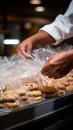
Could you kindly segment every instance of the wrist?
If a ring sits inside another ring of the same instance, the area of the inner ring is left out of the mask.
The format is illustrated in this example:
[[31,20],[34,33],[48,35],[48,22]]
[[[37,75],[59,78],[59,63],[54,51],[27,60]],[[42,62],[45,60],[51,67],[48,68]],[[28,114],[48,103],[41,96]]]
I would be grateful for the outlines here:
[[40,31],[32,36],[31,35],[31,40],[33,45],[48,45],[52,43],[55,43],[56,41],[51,35],[46,32],[41,30],[42,31]]

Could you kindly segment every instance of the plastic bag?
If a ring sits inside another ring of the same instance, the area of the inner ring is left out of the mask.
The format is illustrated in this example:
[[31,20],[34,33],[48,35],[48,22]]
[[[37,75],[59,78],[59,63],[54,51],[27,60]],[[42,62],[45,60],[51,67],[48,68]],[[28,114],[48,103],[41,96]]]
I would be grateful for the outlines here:
[[[9,106],[3,105],[4,101],[3,100],[3,96],[6,96],[7,99],[10,95],[8,97],[7,91],[12,91],[13,95],[14,99],[15,97],[14,103],[19,103],[19,105],[18,107],[29,104],[34,103],[40,101],[42,101],[46,96],[49,97],[59,96],[59,95],[63,94],[63,92],[61,88],[61,81],[57,80],[55,81],[54,79],[50,79],[47,77],[43,76],[40,72],[41,69],[46,60],[51,56],[55,54],[60,50],[61,51],[59,47],[57,51],[57,49],[51,48],[51,46],[50,46],[46,48],[41,47],[43,48],[34,49],[31,54],[29,59],[27,59],[24,57],[20,59],[18,59],[16,55],[14,55],[10,57],[0,57],[0,90],[0,103],[1,107],[7,107]],[[51,90],[55,90],[53,91],[55,92],[51,91],[47,93],[44,91],[43,91],[45,87],[43,86],[45,86]],[[53,85],[52,89],[50,89],[51,85]],[[56,85],[54,84],[55,82],[56,84]],[[11,101],[10,103],[12,103]],[[10,106],[8,107],[10,108]]]
[[8,79],[8,81],[1,80],[3,81],[0,81],[0,108],[11,108],[12,109],[17,108],[21,106],[21,100],[19,96],[14,87],[14,85],[13,87],[11,83]]

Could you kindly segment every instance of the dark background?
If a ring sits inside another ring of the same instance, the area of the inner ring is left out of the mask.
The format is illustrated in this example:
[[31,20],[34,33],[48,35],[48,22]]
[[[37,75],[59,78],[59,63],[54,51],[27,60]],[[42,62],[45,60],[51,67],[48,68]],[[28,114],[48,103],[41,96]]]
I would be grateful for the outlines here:
[[[16,38],[20,40],[20,42],[24,39],[32,35],[37,32],[39,28],[48,23],[52,22],[58,14],[63,13],[61,14],[65,13],[66,10],[71,0],[41,0],[41,4],[37,5],[34,5],[30,4],[30,0],[0,0],[0,55],[3,56],[7,55],[8,56],[13,55],[15,53],[17,45],[4,45],[3,42],[4,39],[7,38],[11,39],[15,38],[16,40]],[[43,6],[45,7],[45,11],[43,12],[35,12],[34,8],[38,6]],[[26,25],[28,24],[31,26],[28,28],[24,25]]]

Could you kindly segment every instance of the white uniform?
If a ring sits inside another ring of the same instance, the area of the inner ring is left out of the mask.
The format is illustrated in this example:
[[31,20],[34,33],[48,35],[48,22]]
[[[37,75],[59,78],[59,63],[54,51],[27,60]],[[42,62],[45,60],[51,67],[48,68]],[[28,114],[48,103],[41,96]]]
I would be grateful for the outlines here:
[[54,21],[55,22],[53,22],[50,24],[48,24],[42,27],[40,30],[44,30],[45,31],[55,38],[56,40],[56,41],[55,45],[61,43],[63,40],[73,37],[73,0],[72,0],[69,5],[69,6],[64,15],[60,14],[58,15]]

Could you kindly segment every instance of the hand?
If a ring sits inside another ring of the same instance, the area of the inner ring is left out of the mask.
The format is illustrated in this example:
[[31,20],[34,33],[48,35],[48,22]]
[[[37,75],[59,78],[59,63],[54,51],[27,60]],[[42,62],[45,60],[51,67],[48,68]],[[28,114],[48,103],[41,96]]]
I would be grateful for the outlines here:
[[30,38],[29,38],[25,40],[19,45],[18,46],[16,52],[18,57],[26,56],[24,57],[28,58],[32,50],[33,45],[32,47],[32,42]]
[[66,75],[67,73],[68,75],[68,73],[72,68],[73,70],[73,49],[72,51],[68,51],[59,53],[53,56],[46,61],[41,71],[42,74],[46,75],[51,78],[53,77],[54,78],[60,78]]
[[21,56],[29,57],[30,52],[31,54],[32,48],[38,47],[36,46],[40,45],[47,45],[55,42],[56,40],[49,34],[44,31],[39,31],[39,32],[30,37],[25,40],[19,45],[18,46],[16,52],[18,57],[23,57]]

